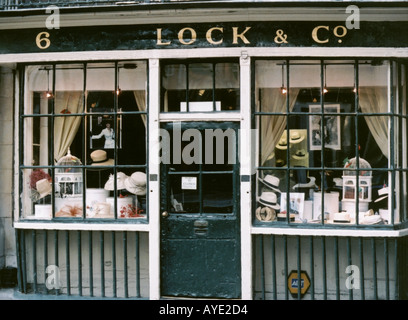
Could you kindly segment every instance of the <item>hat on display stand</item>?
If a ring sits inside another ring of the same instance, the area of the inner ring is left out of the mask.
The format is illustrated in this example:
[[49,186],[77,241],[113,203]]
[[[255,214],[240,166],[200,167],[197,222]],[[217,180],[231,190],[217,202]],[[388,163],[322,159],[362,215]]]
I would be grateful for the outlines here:
[[267,207],[277,210],[281,209],[280,208],[279,204],[277,202],[277,197],[275,193],[273,192],[263,192],[261,195],[261,196],[258,201],[260,203]]
[[287,150],[287,139],[285,135],[284,136],[283,135],[276,146],[277,149],[283,150]]
[[295,130],[291,132],[290,133],[290,141],[289,139],[290,144],[296,144],[302,142],[305,138],[304,134],[301,134],[299,131]]
[[260,221],[272,221],[276,219],[276,212],[274,209],[267,207],[258,207],[256,210],[256,218]]
[[298,160],[303,160],[308,159],[308,154],[304,149],[300,149],[296,151],[292,156],[293,159]]
[[292,166],[299,167],[308,167],[309,163],[309,154],[303,149],[299,149],[295,151],[295,152],[292,156],[291,162]]
[[51,183],[47,180],[49,179],[42,179],[36,182],[36,189],[39,195],[37,200],[41,199],[50,194],[51,194],[52,190],[52,188]]
[[279,186],[280,180],[278,177],[271,175],[267,174],[263,179],[259,178],[260,181],[267,187],[272,190],[280,193]]
[[389,187],[383,187],[383,188],[378,190],[379,199],[378,197],[374,202],[378,202],[382,201],[382,200],[387,198],[389,193]]
[[95,171],[104,170],[109,169],[107,168],[101,168],[99,167],[108,166],[113,166],[114,162],[114,160],[112,159],[108,159],[108,155],[105,150],[95,150],[89,155],[91,158],[90,165],[93,167],[87,170]]
[[109,166],[114,164],[114,160],[112,159],[108,159],[107,152],[103,150],[94,150],[90,155],[92,161],[91,164],[93,166]]
[[[122,172],[117,172],[116,177],[116,182],[117,180],[116,186],[116,190],[122,190],[126,188],[125,185],[125,181],[128,176]],[[112,175],[111,173],[108,180],[105,184],[104,189],[107,190],[113,191],[114,189],[114,181],[115,181],[113,173]]]
[[135,172],[129,177],[128,177],[124,180],[124,184],[127,191],[134,194],[141,196],[146,194],[146,174],[143,172]]

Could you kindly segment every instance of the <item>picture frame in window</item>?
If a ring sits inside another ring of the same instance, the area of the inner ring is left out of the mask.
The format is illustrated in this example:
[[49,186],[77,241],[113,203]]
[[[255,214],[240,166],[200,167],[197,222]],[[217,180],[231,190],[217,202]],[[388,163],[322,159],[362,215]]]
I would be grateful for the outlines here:
[[[341,133],[340,116],[338,115],[340,112],[340,104],[331,104],[324,106],[324,116],[313,114],[309,116],[309,149],[313,151],[320,150],[322,149],[322,139],[324,139],[324,147],[328,149],[339,150],[341,149]],[[321,113],[321,104],[313,104],[309,106],[309,113]],[[321,122],[322,118],[324,122],[323,125],[323,135],[321,131],[322,129]]]
[[[295,216],[299,219],[303,219],[304,213],[304,208],[305,194],[303,193],[291,193],[293,192],[289,193],[289,213],[291,214],[295,214]],[[283,192],[280,197],[280,212],[283,213],[287,211],[287,193]]]
[[[98,114],[92,115],[92,110],[89,119],[90,136],[89,137],[90,149],[113,149],[116,141],[118,141],[117,148],[120,149],[122,148],[122,114],[116,115],[116,132],[114,132],[114,122],[115,116],[113,113],[114,109],[109,109],[105,108],[103,109],[98,109]],[[121,109],[117,110],[120,114],[121,110]]]

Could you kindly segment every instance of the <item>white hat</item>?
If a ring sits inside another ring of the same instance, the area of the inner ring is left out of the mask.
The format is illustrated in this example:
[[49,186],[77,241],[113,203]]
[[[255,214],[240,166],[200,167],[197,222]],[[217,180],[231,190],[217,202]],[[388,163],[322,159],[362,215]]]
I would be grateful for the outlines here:
[[273,190],[277,192],[280,192],[279,187],[280,180],[276,176],[270,175],[266,175],[264,178],[264,179],[259,178],[259,179],[264,185]]
[[282,136],[277,145],[276,144],[276,148],[282,150],[286,150],[287,148],[287,140],[286,136]]
[[145,195],[146,193],[146,174],[143,172],[133,172],[131,176],[126,178],[124,182],[126,190],[134,194],[139,195]]
[[277,202],[277,197],[275,193],[273,192],[263,192],[261,196],[258,201],[267,207],[277,210],[281,209],[280,208],[279,204]]
[[113,165],[114,164],[114,160],[112,159],[108,159],[106,151],[102,150],[94,150],[90,155],[90,156],[92,160],[92,165],[95,166]]
[[299,143],[305,139],[305,138],[304,134],[302,134],[298,131],[294,130],[296,131],[291,132],[290,135],[290,143],[293,144]]
[[[116,190],[120,190],[125,189],[125,186],[124,181],[126,180],[127,176],[127,175],[122,172],[118,172],[116,175],[117,184],[116,186]],[[107,190],[114,190],[114,175],[112,174],[111,173],[108,180],[105,184],[104,189]]]
[[36,190],[37,190],[39,194],[39,198],[37,199],[40,199],[52,193],[52,187],[48,179],[42,179],[36,182]]
[[374,202],[378,202],[388,197],[389,189],[388,187],[383,187],[383,188],[378,190],[378,195],[382,197],[377,198]]
[[298,160],[302,160],[306,159],[308,155],[306,151],[304,149],[300,149],[296,151],[294,155],[293,153],[293,159]]

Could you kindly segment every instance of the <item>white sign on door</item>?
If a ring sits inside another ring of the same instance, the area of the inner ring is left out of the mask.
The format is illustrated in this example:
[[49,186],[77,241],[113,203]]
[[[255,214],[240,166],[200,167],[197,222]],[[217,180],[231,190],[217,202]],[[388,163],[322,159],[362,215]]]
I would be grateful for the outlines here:
[[181,186],[182,189],[185,190],[196,190],[197,188],[197,177],[182,177]]

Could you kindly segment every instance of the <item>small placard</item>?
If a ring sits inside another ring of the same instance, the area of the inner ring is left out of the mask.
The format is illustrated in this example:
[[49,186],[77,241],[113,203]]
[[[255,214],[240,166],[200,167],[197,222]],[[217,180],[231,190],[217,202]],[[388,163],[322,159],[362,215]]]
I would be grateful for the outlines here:
[[182,189],[185,190],[196,190],[197,188],[197,177],[182,177],[181,186]]

